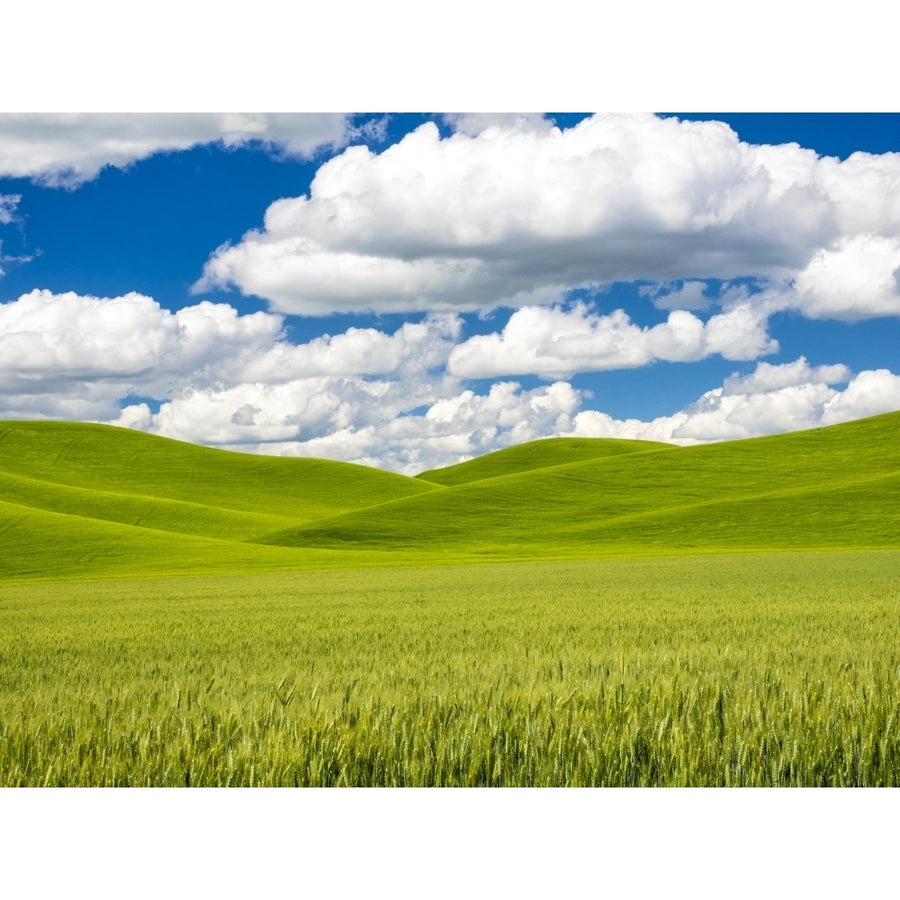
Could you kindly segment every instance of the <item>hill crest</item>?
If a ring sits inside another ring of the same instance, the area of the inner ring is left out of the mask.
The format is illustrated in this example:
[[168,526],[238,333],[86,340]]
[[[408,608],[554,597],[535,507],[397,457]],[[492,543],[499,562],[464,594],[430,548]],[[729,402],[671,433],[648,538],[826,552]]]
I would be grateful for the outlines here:
[[673,445],[658,442],[605,438],[572,438],[556,437],[532,441],[495,451],[457,464],[420,473],[416,478],[433,483],[450,486],[547,467],[615,456],[622,454],[669,448]]
[[118,574],[236,571],[318,567],[521,559],[581,558],[754,550],[900,547],[900,412],[808,431],[690,447],[640,442],[556,438],[526,444],[413,478],[347,463],[301,458],[264,457],[206,448],[123,429],[78,423],[0,422],[0,577],[85,577]]

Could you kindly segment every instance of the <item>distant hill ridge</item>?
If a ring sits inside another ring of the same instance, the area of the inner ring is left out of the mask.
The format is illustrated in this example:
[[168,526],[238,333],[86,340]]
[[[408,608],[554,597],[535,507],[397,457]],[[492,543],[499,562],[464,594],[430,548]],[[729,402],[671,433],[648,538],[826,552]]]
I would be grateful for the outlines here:
[[670,448],[670,444],[637,440],[586,438],[550,438],[529,442],[496,451],[465,462],[418,474],[417,478],[433,483],[450,486],[552,466],[603,458],[628,453]]
[[900,547],[900,412],[808,431],[690,447],[611,439],[556,438],[520,445],[412,478],[363,466],[326,460],[259,456],[211,449],[126,429],[81,423],[0,421],[0,577],[58,577],[194,573],[386,564],[462,563],[483,560],[534,559],[762,550]]

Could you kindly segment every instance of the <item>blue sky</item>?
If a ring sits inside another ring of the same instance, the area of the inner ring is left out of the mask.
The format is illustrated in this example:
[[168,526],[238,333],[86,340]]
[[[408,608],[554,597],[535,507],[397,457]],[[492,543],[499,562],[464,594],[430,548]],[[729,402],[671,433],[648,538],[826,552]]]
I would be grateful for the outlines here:
[[109,422],[195,442],[253,452],[325,456],[413,473],[533,438],[562,434],[648,438],[684,443],[745,437],[838,422],[900,407],[900,115],[852,114],[387,115],[0,114],[0,418],[52,418]]

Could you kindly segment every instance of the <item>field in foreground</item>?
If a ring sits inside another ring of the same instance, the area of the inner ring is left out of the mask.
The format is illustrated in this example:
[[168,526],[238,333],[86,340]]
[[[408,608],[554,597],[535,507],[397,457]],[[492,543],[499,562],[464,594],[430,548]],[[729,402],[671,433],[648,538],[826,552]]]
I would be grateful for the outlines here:
[[72,423],[0,423],[0,785],[900,785],[900,412],[805,432],[687,448],[633,441],[558,439],[524,445],[414,478],[326,460],[265,458],[211,450],[122,429]]
[[0,785],[899,785],[900,781],[900,550],[858,552],[746,554],[218,576],[0,583]]

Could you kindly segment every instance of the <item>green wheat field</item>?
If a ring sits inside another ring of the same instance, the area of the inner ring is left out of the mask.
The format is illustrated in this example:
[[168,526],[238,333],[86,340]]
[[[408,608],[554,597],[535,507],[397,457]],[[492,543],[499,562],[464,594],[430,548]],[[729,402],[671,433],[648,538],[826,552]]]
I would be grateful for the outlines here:
[[412,478],[332,461],[265,457],[218,451],[106,426],[45,422],[0,422],[0,786],[897,786],[900,777],[900,412],[811,431],[693,447],[620,440],[549,438]]

